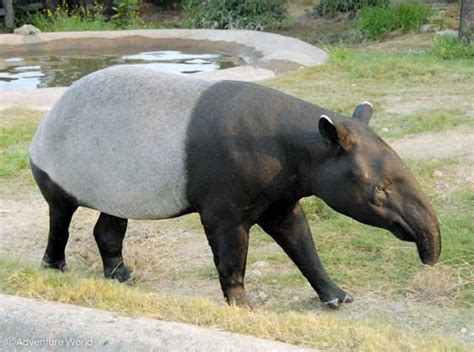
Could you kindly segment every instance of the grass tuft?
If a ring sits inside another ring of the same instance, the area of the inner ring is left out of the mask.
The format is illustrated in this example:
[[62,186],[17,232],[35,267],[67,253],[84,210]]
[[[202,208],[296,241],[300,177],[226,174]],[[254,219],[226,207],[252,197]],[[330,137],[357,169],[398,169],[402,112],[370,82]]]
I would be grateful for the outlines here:
[[385,5],[363,8],[360,12],[357,24],[358,32],[366,39],[374,40],[382,38],[392,31],[399,30],[402,32],[407,32],[417,30],[421,25],[427,21],[431,13],[430,8],[426,5],[414,2],[403,2],[396,5]]
[[474,43],[466,44],[454,37],[446,36],[441,36],[434,39],[434,44],[431,51],[433,55],[439,58],[444,60],[465,59],[474,59]]

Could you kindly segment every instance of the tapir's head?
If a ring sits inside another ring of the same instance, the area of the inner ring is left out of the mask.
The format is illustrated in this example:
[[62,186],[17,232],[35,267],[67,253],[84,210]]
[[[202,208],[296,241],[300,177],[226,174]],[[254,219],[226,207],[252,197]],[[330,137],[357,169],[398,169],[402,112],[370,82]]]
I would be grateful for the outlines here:
[[402,240],[415,242],[422,262],[431,265],[436,263],[440,254],[441,244],[439,224],[432,205],[409,169],[392,149],[367,126],[372,113],[372,106],[368,103],[362,103],[354,110],[353,119],[320,116],[319,131],[326,143],[330,157],[325,159],[324,167],[318,167],[313,176],[313,192],[335,210],[366,224],[386,229]]

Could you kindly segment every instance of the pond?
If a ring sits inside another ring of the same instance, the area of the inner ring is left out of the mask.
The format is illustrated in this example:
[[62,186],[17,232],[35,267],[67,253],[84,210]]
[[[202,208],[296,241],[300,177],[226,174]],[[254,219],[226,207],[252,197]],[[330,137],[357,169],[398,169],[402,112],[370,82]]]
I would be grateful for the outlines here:
[[158,51],[109,53],[93,54],[83,54],[71,52],[58,55],[44,54],[31,55],[27,54],[17,55],[10,55],[6,57],[0,57],[0,89],[25,89],[69,86],[75,81],[88,74],[106,67],[123,64],[145,65],[154,69],[165,72],[183,74],[214,71],[240,65],[239,58],[225,53],[207,53],[166,50]]

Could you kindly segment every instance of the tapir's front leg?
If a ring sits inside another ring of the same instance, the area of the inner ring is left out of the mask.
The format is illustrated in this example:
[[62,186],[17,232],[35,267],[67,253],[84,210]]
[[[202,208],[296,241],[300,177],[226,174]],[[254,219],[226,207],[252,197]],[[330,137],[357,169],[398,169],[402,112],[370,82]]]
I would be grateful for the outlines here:
[[289,205],[281,205],[270,208],[261,218],[258,223],[283,249],[294,262],[316,291],[322,302],[332,308],[336,308],[342,303],[352,301],[352,297],[337,286],[329,277],[325,271],[318,257],[312,236],[304,213],[299,203]]
[[244,306],[248,305],[244,287],[244,280],[248,246],[248,232],[249,228],[241,224],[237,224],[226,216],[220,216],[215,213],[207,214],[203,213],[201,217],[208,241],[211,247],[214,257],[214,262],[217,269],[222,290],[226,301],[230,304],[234,303],[240,306]]

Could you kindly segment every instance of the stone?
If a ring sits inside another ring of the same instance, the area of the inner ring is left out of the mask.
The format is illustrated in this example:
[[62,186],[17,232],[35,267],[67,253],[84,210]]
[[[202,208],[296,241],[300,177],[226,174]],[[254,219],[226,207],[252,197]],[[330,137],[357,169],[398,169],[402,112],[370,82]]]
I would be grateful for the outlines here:
[[250,279],[258,277],[261,277],[262,276],[262,272],[258,269],[253,269],[247,274],[247,278]]
[[266,300],[268,297],[268,296],[265,292],[260,290],[258,293],[258,297],[262,300]]
[[438,36],[442,36],[453,37],[457,38],[458,36],[458,31],[451,29],[447,29],[445,30],[439,31],[435,33],[437,37]]
[[433,170],[432,177],[434,178],[438,178],[443,176],[443,173],[439,170],[435,170],[434,172]]
[[464,328],[461,328],[460,332],[463,334],[465,334],[467,332],[467,328],[466,327],[462,327]]
[[389,132],[389,128],[384,127],[383,129],[382,127],[382,132]]
[[35,35],[41,33],[41,30],[40,30],[34,26],[29,24],[24,24],[24,25],[14,30],[14,34],[27,36],[28,35]]
[[269,267],[271,265],[268,262],[264,261],[259,261],[255,262],[252,266],[252,268],[257,269],[265,269]]
[[419,30],[420,33],[428,33],[435,32],[439,30],[439,26],[435,24],[424,24],[426,25],[422,25]]

